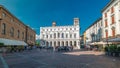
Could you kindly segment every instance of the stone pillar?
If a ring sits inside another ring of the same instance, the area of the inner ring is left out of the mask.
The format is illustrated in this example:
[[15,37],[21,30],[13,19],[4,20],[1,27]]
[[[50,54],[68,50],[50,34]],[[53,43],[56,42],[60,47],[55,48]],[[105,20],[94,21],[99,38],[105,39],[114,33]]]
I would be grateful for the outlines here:
[[70,41],[68,41],[68,46],[70,46]]
[[52,41],[52,47],[54,47],[54,41]]
[[56,32],[56,39],[58,39],[58,32]]
[[77,42],[76,45],[77,43],[77,48],[80,49],[80,41],[79,40],[75,42]]
[[56,41],[56,46],[58,46],[58,41]]
[[72,46],[74,46],[74,41],[72,41]]
[[62,46],[62,41],[60,41],[60,46]]

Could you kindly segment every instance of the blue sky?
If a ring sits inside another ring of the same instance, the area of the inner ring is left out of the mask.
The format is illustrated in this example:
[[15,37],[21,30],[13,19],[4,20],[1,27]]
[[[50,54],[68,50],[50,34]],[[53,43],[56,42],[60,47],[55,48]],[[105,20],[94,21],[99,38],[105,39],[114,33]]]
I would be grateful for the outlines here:
[[8,10],[24,23],[35,29],[36,33],[39,34],[39,28],[42,27],[46,26],[50,26],[52,25],[52,21],[56,21],[58,26],[71,25],[73,25],[73,19],[74,17],[78,17],[80,18],[81,34],[85,31],[86,27],[87,28],[95,21],[99,18],[101,17],[101,11],[106,5],[110,0],[0,0],[0,4],[7,8]]

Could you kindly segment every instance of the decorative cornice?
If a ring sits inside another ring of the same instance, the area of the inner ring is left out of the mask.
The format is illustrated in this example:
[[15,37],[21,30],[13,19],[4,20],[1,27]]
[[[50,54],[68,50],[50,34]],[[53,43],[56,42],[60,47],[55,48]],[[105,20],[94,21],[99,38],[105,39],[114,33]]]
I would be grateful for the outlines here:
[[4,11],[5,11],[9,14],[14,18],[17,20],[26,27],[27,27],[36,33],[37,32],[30,27],[25,24],[15,16],[10,12],[8,11],[10,10],[6,9],[3,5],[0,5],[0,8],[4,9]]
[[117,0],[110,0],[110,1],[102,10],[103,13],[105,10],[106,9],[114,2]]

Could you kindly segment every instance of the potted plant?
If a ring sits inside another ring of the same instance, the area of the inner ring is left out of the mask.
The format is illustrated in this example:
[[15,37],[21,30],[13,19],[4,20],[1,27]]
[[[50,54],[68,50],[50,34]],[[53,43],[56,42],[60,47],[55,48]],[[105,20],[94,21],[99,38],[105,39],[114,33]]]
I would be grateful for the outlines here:
[[117,49],[118,56],[120,56],[120,45]]
[[112,45],[109,47],[111,55],[110,53],[110,55],[115,56],[116,56],[117,46],[116,45]]
[[103,49],[105,50],[105,54],[108,55],[108,46],[107,46]]

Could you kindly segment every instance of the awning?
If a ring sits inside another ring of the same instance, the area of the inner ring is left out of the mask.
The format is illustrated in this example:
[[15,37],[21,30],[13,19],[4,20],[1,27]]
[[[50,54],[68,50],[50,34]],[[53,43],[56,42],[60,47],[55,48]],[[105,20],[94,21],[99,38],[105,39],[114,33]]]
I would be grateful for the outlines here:
[[114,38],[112,39],[108,39],[108,42],[120,42],[120,38]]
[[22,46],[20,45],[24,46],[27,46],[28,44],[23,41],[13,40],[8,39],[0,38],[0,43],[4,43],[5,46],[11,45],[12,46]]
[[111,42],[107,42],[109,43],[101,41],[99,42],[94,42],[90,44],[93,45],[100,45],[111,44]]

